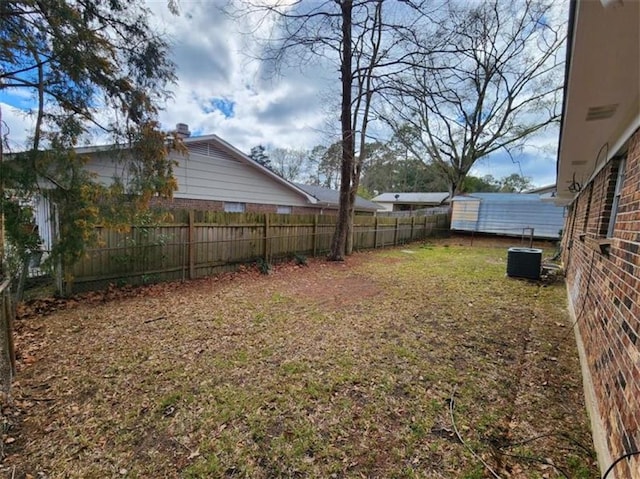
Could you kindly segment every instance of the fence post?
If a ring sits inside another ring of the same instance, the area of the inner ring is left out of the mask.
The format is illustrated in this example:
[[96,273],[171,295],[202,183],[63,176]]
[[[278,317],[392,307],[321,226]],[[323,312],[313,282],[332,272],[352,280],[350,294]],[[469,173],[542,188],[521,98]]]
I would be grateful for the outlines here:
[[188,253],[189,275],[189,279],[195,279],[195,229],[194,225],[195,219],[195,214],[194,210],[190,210],[188,214]]
[[11,316],[13,312],[9,299],[10,295],[9,288],[10,282],[6,279],[0,286],[0,291],[2,306],[0,313],[0,386],[5,395],[9,393],[13,376],[14,362],[12,347],[12,339]]
[[397,244],[399,227],[400,223],[400,217],[397,217],[396,219],[395,226],[394,235],[394,239],[393,243],[395,247]]
[[530,229],[529,248],[533,248],[534,234],[534,228],[530,228]]
[[264,223],[264,261],[269,263],[270,253],[269,229],[270,227],[270,214],[265,212]]
[[313,227],[312,250],[312,256],[316,258],[317,252],[317,245],[318,225],[318,214],[314,215]]
[[7,320],[8,328],[8,349],[10,360],[11,367],[12,377],[16,377],[16,359],[14,337],[13,333],[14,329],[14,321],[16,314],[16,309],[12,301],[12,296],[9,288],[7,288],[6,295],[6,307],[8,316]]
[[414,238],[414,232],[415,220],[415,216],[412,216],[411,227],[410,242],[412,242]]
[[379,217],[377,216],[375,217],[374,230],[374,243],[373,248],[376,249],[378,241],[377,242],[378,234],[378,225]]

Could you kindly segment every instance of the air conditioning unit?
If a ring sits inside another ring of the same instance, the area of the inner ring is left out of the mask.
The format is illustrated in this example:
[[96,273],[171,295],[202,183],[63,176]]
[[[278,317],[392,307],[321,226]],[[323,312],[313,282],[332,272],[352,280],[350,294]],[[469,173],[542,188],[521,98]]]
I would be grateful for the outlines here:
[[541,273],[542,250],[536,248],[512,247],[508,249],[507,268],[507,276],[512,277],[523,278],[536,280],[540,279]]

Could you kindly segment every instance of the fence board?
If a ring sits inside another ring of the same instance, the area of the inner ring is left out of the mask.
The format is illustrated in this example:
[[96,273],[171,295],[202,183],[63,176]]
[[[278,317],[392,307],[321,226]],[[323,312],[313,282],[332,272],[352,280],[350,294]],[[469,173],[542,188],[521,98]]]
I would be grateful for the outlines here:
[[[96,289],[114,281],[136,283],[153,282],[206,276],[234,269],[239,264],[254,262],[260,258],[270,262],[283,260],[297,254],[308,256],[324,255],[329,251],[336,221],[335,216],[204,212],[174,212],[174,218],[180,219],[175,224],[165,223],[155,225],[135,226],[125,232],[114,231],[102,227],[98,228],[99,246],[88,251],[86,257],[76,264],[72,270],[75,290]],[[377,248],[401,244],[426,238],[448,228],[449,215],[443,214],[417,217],[388,217],[356,216],[353,228],[354,250]]]

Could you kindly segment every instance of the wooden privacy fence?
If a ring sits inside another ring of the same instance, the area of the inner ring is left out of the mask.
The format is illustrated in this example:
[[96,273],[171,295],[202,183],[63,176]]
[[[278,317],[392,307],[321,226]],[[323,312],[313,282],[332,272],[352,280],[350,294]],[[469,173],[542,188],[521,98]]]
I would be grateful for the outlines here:
[[[93,248],[73,269],[73,289],[77,291],[101,288],[110,283],[140,283],[199,278],[234,269],[239,265],[261,260],[268,263],[280,261],[295,256],[316,256],[325,254],[329,251],[336,220],[335,216],[307,215],[286,215],[241,213],[182,212],[176,223],[147,226],[134,226],[127,234],[104,228],[98,228],[99,247]],[[430,216],[389,218],[357,215],[354,222],[354,250],[371,249],[402,244],[448,232],[450,218],[448,214]]]

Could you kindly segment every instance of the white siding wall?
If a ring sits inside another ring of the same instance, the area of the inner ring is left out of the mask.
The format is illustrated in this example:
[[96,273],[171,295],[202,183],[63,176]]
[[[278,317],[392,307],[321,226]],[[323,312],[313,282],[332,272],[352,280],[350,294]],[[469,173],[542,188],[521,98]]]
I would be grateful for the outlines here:
[[38,231],[43,243],[42,249],[49,252],[53,246],[53,237],[54,227],[53,223],[55,220],[51,204],[48,199],[45,198],[41,195],[37,195],[35,199],[34,211],[35,215],[35,222],[38,227]]
[[389,211],[389,212],[393,211],[393,203],[389,203],[377,202],[383,209],[384,212]]
[[110,184],[114,176],[122,178],[126,181],[126,174],[127,168],[125,164],[115,159],[116,155],[104,152],[100,152],[89,155],[86,155],[87,162],[85,168],[96,175],[99,182],[103,184]]
[[[214,144],[202,142],[188,144],[190,152],[188,156],[171,154],[178,164],[173,170],[178,182],[178,189],[173,196],[179,198],[280,205],[308,206],[307,199],[250,165],[235,159]],[[102,154],[93,156],[87,165],[88,170],[96,173],[101,182],[109,184],[116,171],[121,172],[124,167],[115,162],[108,156]]]

